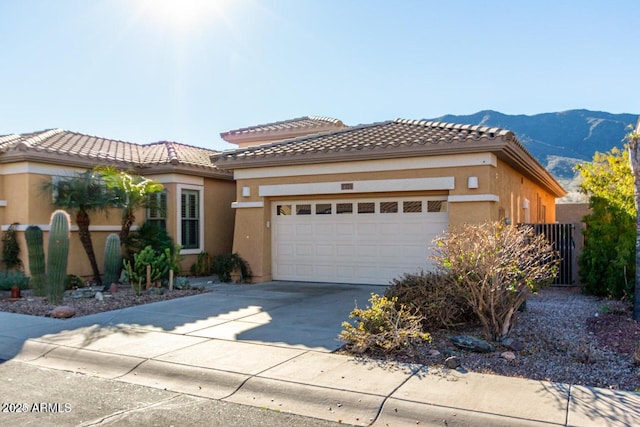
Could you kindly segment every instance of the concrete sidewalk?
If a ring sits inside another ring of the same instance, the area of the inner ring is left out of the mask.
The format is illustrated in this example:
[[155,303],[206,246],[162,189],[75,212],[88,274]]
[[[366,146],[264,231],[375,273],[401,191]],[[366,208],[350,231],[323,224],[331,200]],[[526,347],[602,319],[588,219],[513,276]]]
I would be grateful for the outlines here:
[[[411,425],[509,425],[631,426],[640,424],[640,394],[497,376],[437,369],[425,366],[358,359],[330,353],[340,345],[336,338],[342,320],[346,319],[354,304],[365,306],[371,291],[382,291],[379,287],[329,284],[271,283],[246,286],[212,285],[215,292],[73,319],[64,320],[0,313],[0,358],[37,367],[85,374],[129,384],[195,397],[268,409],[352,425],[396,426]],[[86,395],[87,402],[68,402],[76,406],[91,405],[96,396]]]

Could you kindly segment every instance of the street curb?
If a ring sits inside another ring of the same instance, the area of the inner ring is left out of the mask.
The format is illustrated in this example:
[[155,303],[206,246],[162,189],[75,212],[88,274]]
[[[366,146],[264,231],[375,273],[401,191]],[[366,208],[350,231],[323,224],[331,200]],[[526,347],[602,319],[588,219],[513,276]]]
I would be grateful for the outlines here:
[[259,377],[252,377],[234,394],[222,400],[235,403],[285,412],[327,420],[361,426],[369,425],[374,421],[386,397],[382,396],[322,387]]
[[139,365],[132,371],[117,379],[124,382],[156,388],[219,400],[221,400],[237,391],[250,375],[229,372],[200,367],[196,367],[168,362],[153,360],[148,360]]

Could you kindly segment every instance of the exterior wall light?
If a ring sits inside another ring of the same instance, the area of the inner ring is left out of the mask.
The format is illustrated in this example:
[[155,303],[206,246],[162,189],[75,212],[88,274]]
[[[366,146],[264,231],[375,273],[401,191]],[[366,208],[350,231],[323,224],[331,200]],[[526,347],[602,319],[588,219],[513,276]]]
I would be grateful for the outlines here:
[[474,176],[470,176],[469,178],[468,176],[468,188],[471,189],[477,189],[479,185],[478,184],[478,177]]

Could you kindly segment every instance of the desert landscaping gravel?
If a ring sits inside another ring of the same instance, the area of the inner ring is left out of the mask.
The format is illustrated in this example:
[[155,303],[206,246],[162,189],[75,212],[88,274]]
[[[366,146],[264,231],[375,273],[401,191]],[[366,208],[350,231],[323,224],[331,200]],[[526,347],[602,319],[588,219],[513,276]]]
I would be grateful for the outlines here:
[[[515,327],[510,337],[522,346],[521,350],[515,351],[511,348],[495,343],[495,352],[477,353],[456,348],[450,340],[451,336],[462,335],[482,338],[482,330],[478,327],[467,327],[463,329],[431,331],[433,340],[431,344],[420,347],[416,356],[386,356],[387,359],[419,363],[440,368],[445,366],[445,360],[452,356],[457,357],[461,365],[458,369],[477,372],[572,384],[640,392],[640,323],[632,320],[630,305],[616,301],[584,295],[575,289],[549,288],[529,297],[524,311],[520,313]],[[506,359],[506,351],[515,357],[511,360]]]

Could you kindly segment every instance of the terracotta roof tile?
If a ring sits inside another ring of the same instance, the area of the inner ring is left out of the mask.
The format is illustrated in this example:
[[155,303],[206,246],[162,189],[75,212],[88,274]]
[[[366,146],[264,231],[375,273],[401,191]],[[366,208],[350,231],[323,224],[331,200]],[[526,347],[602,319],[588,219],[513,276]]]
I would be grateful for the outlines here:
[[351,127],[314,135],[299,137],[294,139],[224,152],[215,158],[219,165],[232,165],[237,162],[241,163],[262,160],[268,161],[299,156],[309,156],[333,153],[363,153],[370,152],[420,150],[425,147],[449,145],[467,145],[472,143],[489,142],[501,137],[518,142],[512,131],[482,126],[470,126],[451,123],[398,119],[396,120]]
[[246,148],[228,151],[212,156],[212,161],[220,167],[229,170],[245,168],[324,163],[422,156],[491,152],[525,174],[542,183],[560,198],[566,193],[557,182],[524,147],[511,131],[483,126],[414,120],[396,119],[396,120],[357,126]]
[[328,125],[334,126],[339,128],[345,126],[340,120],[328,117],[314,116],[306,116],[292,119],[242,128],[225,132],[220,135],[234,135],[264,132],[301,129],[311,129],[321,127],[325,127]]
[[176,166],[180,165],[189,168],[206,169],[210,171],[221,172],[210,161],[211,156],[220,153],[216,151],[167,141],[142,145],[123,141],[104,138],[56,129],[18,135],[10,135],[0,136],[0,158],[13,150],[26,152],[46,154],[50,153],[81,161],[119,163],[130,167],[167,166]]

